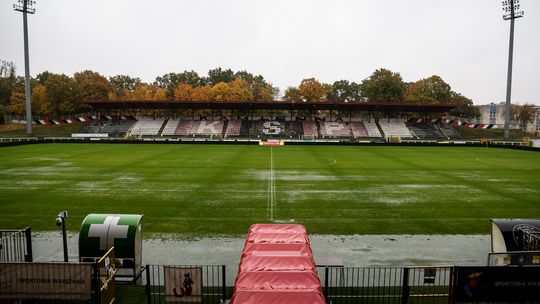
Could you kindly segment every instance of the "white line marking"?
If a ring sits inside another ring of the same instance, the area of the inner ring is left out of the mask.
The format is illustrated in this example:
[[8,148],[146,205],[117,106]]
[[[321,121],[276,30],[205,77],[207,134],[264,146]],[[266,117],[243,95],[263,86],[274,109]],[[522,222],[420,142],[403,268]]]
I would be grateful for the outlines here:
[[268,178],[269,181],[268,186],[268,193],[267,212],[267,216],[270,221],[274,221],[274,213],[276,208],[275,185],[275,180],[273,166],[273,150],[271,146],[270,149],[270,164]]

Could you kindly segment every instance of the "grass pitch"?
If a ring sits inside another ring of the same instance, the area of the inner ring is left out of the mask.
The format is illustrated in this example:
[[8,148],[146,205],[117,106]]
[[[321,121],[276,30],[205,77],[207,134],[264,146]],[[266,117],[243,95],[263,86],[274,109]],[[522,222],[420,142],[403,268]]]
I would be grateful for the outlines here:
[[300,146],[268,147],[239,145],[44,144],[0,148],[0,229],[30,226],[35,230],[56,230],[55,217],[60,210],[69,210],[68,229],[78,231],[83,218],[89,213],[128,213],[145,214],[145,233],[173,233],[188,237],[227,235],[245,235],[249,224],[267,222],[291,222],[305,224],[310,233],[327,234],[460,234],[489,233],[489,218],[540,218],[540,153],[505,149],[461,147]]

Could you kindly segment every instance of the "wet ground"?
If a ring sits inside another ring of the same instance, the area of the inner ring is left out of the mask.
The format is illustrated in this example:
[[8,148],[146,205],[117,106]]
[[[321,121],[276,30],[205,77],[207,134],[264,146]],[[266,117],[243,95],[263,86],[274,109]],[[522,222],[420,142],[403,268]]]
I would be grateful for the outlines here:
[[[311,235],[310,240],[315,259],[332,257],[341,259],[346,267],[389,267],[443,265],[482,266],[487,264],[487,257],[490,250],[490,235],[363,235],[343,236]],[[227,281],[233,283],[244,243],[244,238],[204,238],[192,240],[183,240],[171,235],[160,238],[145,238],[143,242],[143,264],[170,265],[227,265]],[[33,234],[34,261],[63,261],[62,238],[60,232],[41,232]],[[68,234],[68,241],[69,261],[78,261],[78,234]]]

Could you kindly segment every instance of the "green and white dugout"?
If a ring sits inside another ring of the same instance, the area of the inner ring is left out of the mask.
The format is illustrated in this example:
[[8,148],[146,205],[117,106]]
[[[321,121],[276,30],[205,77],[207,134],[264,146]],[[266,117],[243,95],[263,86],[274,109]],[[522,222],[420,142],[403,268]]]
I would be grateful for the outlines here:
[[83,221],[79,236],[79,262],[97,262],[113,245],[115,249],[115,258],[116,262],[117,276],[134,277],[138,275],[141,270],[142,262],[142,235],[143,215],[123,214],[88,214]]

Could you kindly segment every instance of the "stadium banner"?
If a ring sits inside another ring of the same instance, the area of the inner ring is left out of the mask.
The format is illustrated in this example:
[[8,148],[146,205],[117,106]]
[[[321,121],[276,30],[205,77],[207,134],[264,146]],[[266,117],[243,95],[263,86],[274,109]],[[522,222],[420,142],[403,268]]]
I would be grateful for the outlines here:
[[268,140],[261,140],[259,141],[259,145],[264,146],[280,146],[284,145],[284,142],[281,140],[275,139],[277,140],[270,139]]
[[11,299],[15,300],[30,299],[55,299],[78,300],[87,300],[91,299],[92,278],[92,264],[54,263],[2,263],[0,266],[0,299]]
[[530,301],[537,300],[540,293],[540,267],[456,267],[456,281],[454,293],[454,301],[478,302],[501,301]]
[[108,134],[106,133],[72,133],[71,136],[73,138],[108,138]]
[[166,302],[181,303],[202,303],[202,267],[186,267],[164,266],[164,278],[165,300]]

